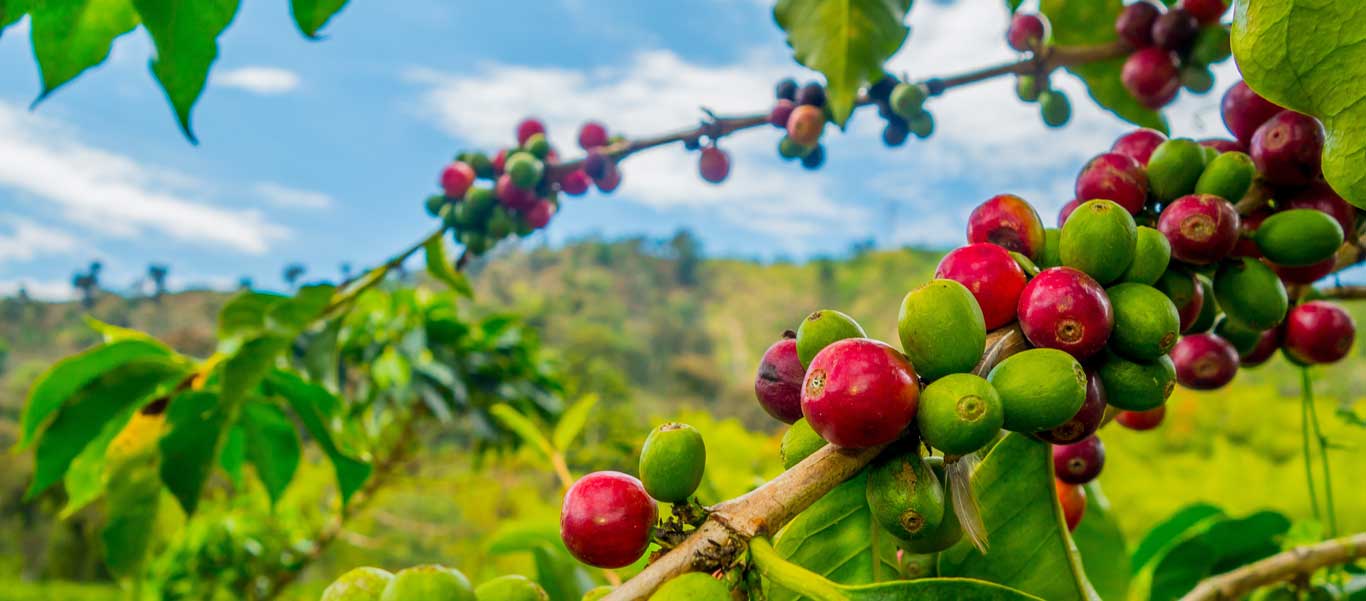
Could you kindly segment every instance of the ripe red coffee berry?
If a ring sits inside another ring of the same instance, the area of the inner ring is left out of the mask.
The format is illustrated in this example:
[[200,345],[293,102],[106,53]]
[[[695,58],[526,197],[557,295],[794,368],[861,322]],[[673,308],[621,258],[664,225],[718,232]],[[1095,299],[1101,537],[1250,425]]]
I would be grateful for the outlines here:
[[1010,47],[1016,51],[1025,52],[1041,45],[1042,41],[1047,37],[1047,24],[1041,15],[1021,13],[1017,13],[1013,18],[1007,32],[1007,40]]
[[1153,45],[1152,32],[1153,23],[1163,11],[1156,5],[1146,1],[1141,1],[1124,7],[1115,23],[1115,30],[1120,37],[1130,45],[1137,49],[1145,48]]
[[546,130],[544,124],[536,118],[526,118],[517,125],[516,132],[518,145],[524,145],[531,136],[539,133],[544,134]]
[[1022,330],[1028,340],[1036,347],[1060,349],[1079,360],[1089,357],[1103,348],[1113,328],[1114,322],[1113,308],[1102,286],[1084,272],[1068,267],[1054,267],[1042,271],[1026,285],[1019,298],[1017,313]]
[[1265,179],[1273,183],[1287,185],[1302,185],[1311,182],[1321,174],[1321,159],[1324,142],[1324,132],[1317,119],[1297,112],[1287,110],[1277,114],[1260,126],[1254,134],[1250,144],[1251,155],[1259,173]]
[[1268,262],[1271,268],[1284,283],[1303,285],[1311,284],[1327,276],[1336,270],[1336,257],[1329,257],[1319,262],[1304,266],[1291,267]]
[[1224,139],[1220,138],[1213,138],[1201,140],[1197,143],[1203,147],[1212,148],[1221,153],[1234,151],[1247,153],[1247,147],[1243,144],[1235,140]]
[[500,149],[495,155],[491,162],[492,167],[495,175],[501,175],[504,173],[507,156],[509,152],[507,149]]
[[1168,50],[1157,47],[1147,47],[1132,53],[1126,60],[1122,68],[1121,79],[1125,88],[1139,103],[1148,108],[1156,110],[1168,104],[1175,96],[1180,88],[1180,72],[1174,55]]
[[1355,336],[1355,324],[1353,318],[1338,305],[1325,301],[1311,301],[1292,308],[1286,317],[1282,343],[1286,353],[1299,362],[1309,364],[1335,363],[1345,357],[1350,350]]
[[1283,203],[1283,208],[1288,209],[1314,209],[1325,213],[1337,220],[1344,232],[1349,233],[1354,232],[1357,220],[1356,209],[1332,189],[1326,182],[1317,181],[1300,190]]
[[1167,136],[1157,130],[1142,128],[1123,135],[1115,141],[1111,148],[1111,152],[1128,156],[1142,165],[1146,166],[1154,150],[1163,142],[1167,141]]
[[1076,443],[1091,435],[1099,428],[1108,406],[1104,387],[1097,372],[1092,371],[1087,373],[1087,384],[1085,401],[1076,414],[1066,422],[1050,430],[1037,433],[1036,436],[1055,445],[1068,445]]
[[608,162],[606,168],[606,170],[603,176],[594,180],[597,187],[602,193],[611,193],[621,184],[622,176],[620,169],[613,163]]
[[586,193],[592,183],[591,179],[583,169],[578,169],[567,173],[561,178],[560,182],[561,190],[565,193],[571,196],[580,196]]
[[1132,215],[1136,215],[1141,212],[1148,196],[1148,181],[1142,164],[1129,156],[1112,152],[1099,155],[1087,162],[1078,175],[1075,186],[1076,199],[1080,200],[1105,199],[1110,200],[1120,205]]
[[1060,228],[1064,225],[1070,216],[1081,203],[1079,199],[1075,198],[1062,205],[1064,206],[1060,210],[1057,222],[1057,227]]
[[813,358],[806,372],[802,390],[802,411],[809,424],[827,442],[846,448],[864,448],[887,443],[897,438],[914,418],[919,398],[919,377],[905,356],[887,344],[864,338],[848,338],[829,344]]
[[1196,390],[1210,390],[1217,389],[1229,383],[1235,375],[1239,364],[1238,353],[1231,343],[1216,335],[1207,333],[1183,336],[1172,350],[1170,356],[1175,366],[1178,382],[1184,387]]
[[1226,128],[1245,146],[1249,145],[1254,134],[1261,125],[1280,112],[1282,108],[1266,100],[1250,89],[1244,81],[1240,81],[1227,90],[1221,101],[1221,115]]
[[796,106],[792,101],[784,99],[779,99],[770,112],[768,120],[771,125],[780,128],[786,128],[791,114]]
[[1044,242],[1044,229],[1040,217],[1033,207],[1020,197],[1010,194],[1001,194],[991,198],[974,209],[968,219],[967,238],[970,243],[990,243],[999,245],[1008,250],[1018,252],[1035,261],[1041,259]]
[[1091,435],[1074,444],[1053,446],[1052,451],[1055,474],[1057,479],[1070,484],[1081,485],[1088,483],[1096,478],[1104,467],[1105,453],[1103,445],[1098,437]]
[[1262,332],[1255,346],[1247,352],[1240,355],[1240,366],[1245,367],[1257,367],[1272,357],[1280,346],[1281,342],[1282,325]]
[[550,201],[542,199],[538,201],[525,211],[523,216],[529,226],[535,229],[541,229],[547,226],[556,211],[556,205]]
[[509,208],[520,211],[526,211],[533,207],[539,200],[534,191],[522,188],[516,185],[509,174],[502,174],[498,179],[495,185],[495,193],[500,203]]
[[1144,411],[1123,411],[1118,414],[1115,419],[1121,426],[1136,431],[1145,431],[1153,429],[1162,423],[1166,412],[1166,406],[1164,405],[1153,409]]
[[464,162],[456,161],[446,166],[441,173],[440,182],[447,197],[454,198],[462,198],[475,179],[476,175],[474,169]]
[[729,156],[722,150],[714,145],[702,149],[699,160],[699,174],[705,180],[712,183],[719,183],[725,180],[729,171]]
[[964,285],[973,295],[982,310],[986,329],[991,331],[1015,320],[1018,299],[1027,282],[1026,274],[1005,248],[989,243],[976,243],[953,249],[942,258],[935,272],[935,278],[950,279]]
[[802,384],[805,372],[797,355],[795,333],[776,342],[767,349],[762,358],[756,376],[754,386],[756,398],[764,410],[775,419],[791,424],[803,417],[801,403]]
[[580,147],[586,151],[595,148],[607,145],[610,141],[606,127],[602,123],[594,121],[589,121],[582,125],[578,134],[578,143]]
[[1174,52],[1184,54],[1189,48],[1199,30],[1199,24],[1193,15],[1181,8],[1174,8],[1158,16],[1153,23],[1152,35],[1154,44],[1159,47]]
[[796,143],[806,147],[811,147],[817,144],[823,132],[826,121],[824,112],[819,106],[804,104],[794,108],[790,115],[786,126],[789,138]]
[[565,494],[560,521],[561,537],[571,554],[583,563],[601,568],[619,568],[631,564],[642,556],[649,545],[652,529],[657,518],[657,510],[654,500],[650,498],[639,480],[626,474],[612,471],[601,471],[585,475],[573,484]]
[[1217,261],[1229,255],[1239,239],[1240,220],[1232,204],[1217,196],[1206,194],[1193,194],[1178,198],[1164,209],[1159,217],[1158,228],[1168,239],[1172,247],[1172,258],[1195,265],[1206,265]]
[[1181,7],[1195,17],[1199,23],[1207,25],[1217,23],[1228,9],[1229,3],[1227,0],[1182,0]]

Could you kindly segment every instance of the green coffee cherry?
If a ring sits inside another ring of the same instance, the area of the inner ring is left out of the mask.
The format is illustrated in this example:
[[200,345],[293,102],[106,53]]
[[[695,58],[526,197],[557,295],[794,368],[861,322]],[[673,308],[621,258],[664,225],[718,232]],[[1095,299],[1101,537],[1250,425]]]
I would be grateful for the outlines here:
[[805,146],[797,142],[786,136],[784,136],[780,139],[778,148],[780,156],[785,159],[796,159],[805,157],[813,151],[814,147]]
[[1021,75],[1017,77],[1016,86],[1016,92],[1018,97],[1025,102],[1037,102],[1042,91],[1037,78],[1032,75]]
[[688,572],[672,579],[661,586],[649,597],[650,601],[730,601],[730,591],[724,583],[703,572]]
[[1115,408],[1132,411],[1143,411],[1153,409],[1163,404],[1175,388],[1176,376],[1174,364],[1168,356],[1164,355],[1151,362],[1129,360],[1111,351],[1106,350],[1099,368],[1099,375],[1106,393],[1107,403]]
[[1235,150],[1218,154],[1210,160],[1197,181],[1194,191],[1198,194],[1212,194],[1236,203],[1245,195],[1252,185],[1257,169],[1247,154]]
[[[926,554],[937,553],[951,547],[963,538],[963,533],[955,512],[951,509],[953,505],[951,487],[944,487],[944,505],[946,509],[942,519],[937,527],[923,532],[918,539],[907,542],[903,547],[908,553],[919,554]],[[947,482],[944,463],[942,457],[926,457],[925,462],[939,482]]]
[[1109,200],[1098,199],[1087,201],[1078,206],[1063,226],[1060,235],[1060,256],[1064,265],[1081,270],[1103,285],[1119,278],[1133,261],[1136,247],[1136,225],[1131,215],[1123,207]]
[[810,455],[825,446],[827,442],[816,433],[806,420],[802,418],[793,423],[784,434],[781,441],[780,453],[784,469],[790,469]]
[[914,445],[897,445],[880,455],[869,469],[866,485],[866,496],[874,519],[896,538],[909,541],[918,539],[936,530],[947,512],[953,511],[945,506],[944,487]]
[[932,115],[927,111],[922,111],[911,118],[907,120],[909,131],[918,138],[923,139],[927,138],[934,132],[934,121]]
[[1038,100],[1043,121],[1048,127],[1060,127],[1064,125],[1070,120],[1071,112],[1070,102],[1066,95],[1060,91],[1050,89],[1041,93]]
[[947,376],[933,382],[922,392],[917,412],[917,421],[920,433],[926,444],[947,454],[964,455],[982,448],[998,434],[1004,423],[1004,408],[999,394],[986,380],[973,374],[961,373]]
[[826,309],[816,311],[807,316],[799,326],[797,332],[797,347],[798,357],[803,367],[808,366],[817,353],[833,342],[848,338],[863,338],[867,336],[862,327],[851,317],[837,310]]
[[441,215],[441,210],[446,204],[446,199],[444,195],[436,194],[427,197],[424,203],[425,209],[430,216],[437,217]]
[[889,98],[890,106],[895,114],[909,120],[922,112],[924,102],[928,96],[927,92],[921,85],[902,82],[896,85]]
[[514,184],[523,189],[533,189],[542,178],[544,165],[540,160],[528,153],[516,153],[506,159],[505,170]]
[[1171,246],[1166,236],[1156,229],[1140,225],[1136,230],[1136,239],[1134,259],[1120,277],[1120,281],[1151,285],[1155,284],[1165,272],[1170,262]]
[[641,481],[649,495],[659,501],[670,503],[684,503],[695,492],[701,481],[705,469],[706,457],[705,447],[701,434],[691,426],[679,423],[666,423],[653,430],[646,439],[640,453],[639,472]]
[[548,155],[550,148],[549,143],[544,133],[536,133],[528,138],[523,146],[530,154],[538,159],[544,160]]
[[359,567],[349,571],[338,578],[323,591],[320,601],[378,601],[386,586],[394,579],[394,575],[382,569],[371,567]]
[[475,595],[467,578],[458,570],[437,565],[423,565],[400,570],[386,587],[380,597],[380,601],[475,601]]
[[1220,268],[1213,283],[1213,290],[1219,305],[1228,316],[1254,329],[1268,329],[1277,325],[1282,321],[1289,307],[1288,294],[1282,282],[1274,271],[1258,260],[1247,257],[1241,257],[1227,263]]
[[1148,285],[1136,283],[1121,283],[1106,290],[1114,311],[1114,327],[1108,343],[1114,350],[1131,359],[1141,361],[1151,361],[1169,352],[1176,343],[1179,336],[1180,321],[1177,309],[1168,297],[1160,291]]
[[1203,94],[1208,92],[1212,89],[1214,82],[1214,76],[1210,70],[1204,66],[1192,64],[1185,67],[1180,71],[1180,79],[1183,87],[1195,94]]
[[972,293],[962,283],[947,279],[935,279],[907,294],[903,299],[898,317],[898,331],[903,350],[915,368],[918,375],[927,380],[932,380],[954,373],[970,371],[980,359],[985,349],[986,332],[983,313]]
[[1254,241],[1267,259],[1277,264],[1287,266],[1302,266],[1314,264],[1333,256],[1344,240],[1342,228],[1336,219],[1321,211],[1313,209],[1290,209],[1273,214],[1264,221],[1254,234]]
[[540,585],[524,576],[518,575],[505,575],[487,581],[477,587],[474,592],[478,601],[548,601],[548,594]]
[[1193,140],[1181,138],[1174,138],[1163,142],[1154,149],[1147,166],[1147,173],[1152,194],[1164,202],[1169,202],[1194,191],[1195,186],[1205,167],[1206,159],[1204,148]]

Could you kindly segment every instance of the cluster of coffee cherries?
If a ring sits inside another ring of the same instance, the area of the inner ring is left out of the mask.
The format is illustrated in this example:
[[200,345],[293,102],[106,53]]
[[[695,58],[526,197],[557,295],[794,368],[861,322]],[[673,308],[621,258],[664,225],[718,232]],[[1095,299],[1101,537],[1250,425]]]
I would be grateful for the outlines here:
[[588,155],[572,169],[560,164],[558,153],[549,143],[543,123],[535,118],[526,118],[518,124],[516,130],[517,146],[501,150],[491,159],[483,153],[463,152],[441,170],[438,180],[442,193],[429,196],[425,205],[428,213],[443,220],[466,251],[476,256],[485,252],[502,239],[513,235],[526,236],[548,224],[559,208],[559,195],[581,196],[594,186],[608,194],[620,186],[621,174],[615,162],[604,149],[615,142],[601,123],[587,122],[579,130],[578,142]]
[[392,573],[376,567],[361,567],[350,570],[331,583],[321,595],[321,601],[548,601],[548,594],[539,584],[522,575],[507,575],[493,578],[474,588],[463,573],[454,568],[431,564],[411,567]]
[[1135,49],[1126,60],[1121,71],[1122,82],[1127,91],[1143,106],[1156,110],[1171,102],[1182,87],[1196,94],[1206,93],[1213,87],[1214,79],[1209,66],[1227,59],[1231,55],[1229,30],[1219,22],[1229,6],[1228,0],[1181,0],[1178,6],[1168,9],[1158,2],[1142,0],[1125,7],[1116,20],[1115,27],[1119,37]]
[[[1051,87],[1047,73],[1041,74],[1021,74],[1017,76],[1016,94],[1024,102],[1038,102],[1042,119],[1048,127],[1061,127],[1071,119],[1071,103],[1064,93]],[[1037,53],[1042,50],[1049,35],[1049,24],[1043,15],[1027,13],[1018,13],[1013,17],[1007,32],[1007,43],[1013,49],[1019,52],[1030,52]]]
[[795,80],[788,78],[780,81],[775,88],[776,101],[769,114],[768,120],[773,126],[785,130],[785,135],[779,140],[778,153],[785,160],[799,159],[804,168],[814,170],[823,165],[825,158],[825,148],[820,142],[828,119],[826,90],[819,82],[809,82],[800,86]]
[[934,131],[934,121],[932,115],[925,107],[925,101],[941,86],[936,79],[923,83],[902,82],[893,76],[887,75],[866,89],[866,94],[869,100],[877,106],[878,115],[886,121],[882,134],[883,143],[889,147],[897,147],[904,144],[910,134],[922,139],[928,138]]

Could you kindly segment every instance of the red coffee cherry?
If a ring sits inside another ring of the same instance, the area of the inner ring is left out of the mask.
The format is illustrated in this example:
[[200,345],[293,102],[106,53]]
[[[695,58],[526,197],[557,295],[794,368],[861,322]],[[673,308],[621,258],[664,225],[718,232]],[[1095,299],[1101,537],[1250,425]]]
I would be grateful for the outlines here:
[[517,127],[516,132],[517,142],[519,146],[524,145],[531,136],[539,133],[544,134],[546,130],[544,124],[536,118],[529,117],[520,122]]
[[1194,390],[1211,390],[1219,388],[1229,383],[1235,375],[1239,364],[1239,356],[1233,345],[1217,335],[1206,333],[1183,336],[1177,343],[1170,355],[1176,369],[1177,379],[1181,385]]
[[1311,301],[1294,307],[1287,315],[1283,331],[1283,347],[1290,356],[1301,363],[1310,364],[1334,363],[1345,357],[1350,350],[1355,336],[1355,324],[1353,318],[1338,305],[1325,301]]
[[1221,153],[1234,151],[1247,153],[1247,147],[1238,141],[1234,140],[1215,138],[1201,140],[1197,143],[1204,147],[1212,148]]
[[594,121],[589,121],[582,125],[578,134],[578,143],[580,147],[586,151],[595,148],[607,145],[610,141],[606,127],[601,123]]
[[1159,131],[1147,128],[1142,128],[1123,135],[1115,141],[1111,148],[1111,152],[1131,157],[1140,164],[1146,166],[1151,155],[1158,145],[1167,140],[1166,136]]
[[1140,431],[1152,430],[1162,423],[1166,412],[1166,406],[1162,405],[1153,409],[1144,411],[1123,411],[1118,414],[1115,419],[1120,425],[1131,430]]
[[586,193],[592,183],[592,179],[581,168],[567,173],[561,178],[560,183],[561,190],[565,193],[571,196],[580,196]]
[[556,205],[552,202],[542,199],[537,202],[524,212],[523,216],[529,226],[535,229],[541,229],[547,226],[557,209]]
[[476,177],[474,169],[464,162],[456,161],[446,166],[441,173],[440,182],[447,197],[452,198],[462,198],[468,189],[473,183]]
[[755,395],[762,408],[771,416],[783,422],[791,424],[803,417],[801,403],[802,384],[805,373],[797,354],[795,337],[795,333],[790,337],[785,337],[769,347],[762,357],[754,383]]
[[1155,110],[1164,106],[1172,100],[1180,89],[1180,73],[1175,56],[1168,50],[1157,47],[1142,48],[1133,53],[1126,59],[1121,72],[1121,80],[1127,91],[1143,106]]
[[585,475],[573,484],[565,494],[560,521],[561,537],[571,554],[586,564],[602,568],[618,568],[631,564],[642,556],[649,545],[652,529],[657,518],[657,510],[654,500],[650,498],[639,480],[626,474],[612,471],[601,471]]
[[1148,181],[1142,164],[1127,155],[1112,152],[1098,155],[1086,163],[1077,177],[1075,188],[1076,199],[1083,201],[1097,199],[1111,200],[1124,208],[1133,216],[1141,212],[1148,197]]
[[1315,180],[1321,173],[1321,157],[1325,140],[1322,126],[1315,118],[1293,111],[1282,111],[1261,125],[1253,135],[1250,145],[1252,158],[1260,175],[1272,183],[1287,185],[1303,185]]
[[1165,208],[1159,217],[1158,228],[1168,239],[1172,247],[1172,258],[1196,265],[1207,265],[1228,256],[1238,242],[1240,222],[1237,212],[1229,202],[1216,196],[1207,194],[1192,194],[1177,199]]
[[982,310],[986,329],[991,330],[1001,327],[1015,320],[1018,299],[1026,284],[1027,278],[1021,267],[1003,247],[987,243],[974,243],[955,249],[944,256],[936,269],[935,278],[951,279],[964,285],[974,296]]
[[1066,525],[1070,531],[1075,530],[1085,514],[1087,502],[1084,489],[1080,486],[1071,484],[1055,479],[1055,489],[1063,514]]
[[1116,20],[1115,27],[1117,34],[1125,41],[1136,49],[1146,48],[1153,44],[1152,31],[1153,23],[1162,13],[1162,8],[1145,0],[1124,7]]
[[1052,429],[1035,434],[1040,438],[1055,445],[1070,445],[1078,442],[1093,434],[1100,426],[1108,406],[1104,387],[1097,372],[1088,370],[1087,377],[1086,397],[1082,406],[1074,416],[1063,424]]
[[1017,13],[1013,18],[1007,32],[1008,45],[1016,51],[1025,52],[1042,45],[1042,41],[1047,38],[1048,26],[1042,15],[1021,13]]
[[1055,475],[1058,480],[1071,484],[1080,485],[1088,483],[1096,478],[1103,469],[1105,457],[1104,447],[1098,437],[1091,435],[1073,444],[1053,446],[1052,452]]
[[725,180],[728,174],[730,166],[728,154],[716,146],[710,146],[702,149],[699,161],[699,174],[705,180],[712,183],[719,183]]
[[1084,272],[1068,267],[1054,267],[1042,271],[1026,285],[1020,296],[1017,313],[1023,333],[1033,346],[1063,350],[1080,361],[1103,349],[1114,326],[1113,308],[1102,286]]
[[1305,266],[1294,267],[1278,265],[1274,263],[1267,262],[1280,279],[1287,284],[1293,284],[1304,285],[1311,284],[1323,278],[1336,271],[1336,257],[1328,257],[1322,261]]
[[1195,17],[1200,24],[1205,25],[1213,24],[1218,22],[1229,7],[1229,2],[1226,0],[1182,0],[1181,7]]
[[1041,257],[1044,243],[1044,230],[1041,220],[1033,207],[1020,197],[1009,194],[1001,194],[991,198],[974,209],[968,219],[967,238],[970,243],[991,243],[1022,254],[1036,261]]
[[779,99],[770,112],[768,120],[770,124],[776,127],[785,129],[792,113],[796,106],[792,101],[785,99]]
[[1240,365],[1244,367],[1257,367],[1272,357],[1281,344],[1282,325],[1262,332],[1255,346],[1247,352],[1240,355]]
[[1282,108],[1266,100],[1250,89],[1244,81],[1239,81],[1226,92],[1221,101],[1221,116],[1227,128],[1244,146],[1248,145],[1257,129],[1270,118],[1281,112]]
[[845,448],[863,448],[884,444],[896,439],[915,417],[919,396],[919,377],[902,353],[884,343],[864,338],[849,338],[832,343],[817,353],[808,367],[802,389],[802,412],[813,429],[828,442]]

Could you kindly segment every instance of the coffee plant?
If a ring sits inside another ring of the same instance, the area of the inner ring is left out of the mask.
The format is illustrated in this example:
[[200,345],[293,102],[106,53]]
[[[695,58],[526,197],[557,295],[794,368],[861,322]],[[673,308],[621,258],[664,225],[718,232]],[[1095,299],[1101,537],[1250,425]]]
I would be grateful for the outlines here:
[[[956,75],[918,79],[886,73],[885,62],[906,40],[909,1],[780,0],[773,13],[799,63],[823,75],[823,81],[780,80],[768,110],[741,116],[706,115],[700,126],[656,137],[629,139],[594,120],[578,130],[579,159],[562,156],[535,117],[520,121],[508,146],[492,153],[464,150],[440,170],[426,209],[441,225],[390,260],[341,285],[310,284],[289,296],[244,291],[220,314],[217,352],[205,359],[182,355],[144,334],[95,322],[105,342],[57,364],[31,389],[20,443],[37,458],[30,497],[62,483],[73,508],[103,496],[111,513],[102,535],[110,571],[127,581],[143,579],[157,494],[166,489],[191,516],[219,473],[238,487],[249,464],[272,503],[292,481],[301,451],[296,421],[336,468],[338,519],[369,495],[411,447],[411,430],[420,419],[452,420],[468,446],[491,449],[524,444],[544,458],[564,488],[558,541],[528,534],[511,547],[536,550],[538,581],[510,574],[475,585],[455,567],[357,568],[338,577],[322,594],[325,601],[660,599],[952,599],[1019,600],[1306,598],[1358,598],[1366,534],[1338,537],[1325,440],[1313,411],[1309,366],[1340,361],[1355,342],[1355,323],[1331,298],[1362,296],[1350,287],[1313,288],[1315,282],[1366,260],[1358,209],[1366,205],[1361,84],[1366,14],[1354,3],[1240,1],[1227,27],[1225,1],[1041,0],[1036,13],[1016,12],[1003,36],[1019,60]],[[963,245],[944,255],[931,279],[905,294],[891,343],[872,339],[855,316],[817,307],[769,346],[756,370],[754,393],[764,412],[789,425],[779,450],[786,471],[742,496],[705,507],[694,494],[714,457],[691,425],[667,423],[645,436],[636,475],[600,470],[575,479],[563,458],[592,403],[565,408],[556,376],[527,332],[509,316],[468,319],[456,302],[472,293],[462,269],[506,239],[547,227],[566,197],[616,190],[630,155],[675,142],[698,152],[698,176],[720,185],[735,166],[721,144],[727,136],[766,125],[779,128],[778,154],[811,170],[824,165],[830,127],[843,128],[856,110],[876,106],[887,147],[933,135],[930,103],[959,86],[1011,74],[1020,100],[1038,103],[1044,125],[1060,128],[1070,119],[1072,102],[1049,82],[1061,69],[1079,78],[1098,105],[1138,127],[1080,167],[1073,197],[1050,228],[1027,199],[1005,192],[980,203],[969,216]],[[1209,505],[1172,515],[1128,556],[1096,479],[1106,462],[1102,431],[1112,423],[1141,432],[1159,427],[1175,386],[1212,391],[1279,352],[1305,374],[1305,461],[1318,443],[1328,530],[1283,553],[1274,542],[1291,528],[1279,513],[1234,518]],[[1213,87],[1209,66],[1232,54],[1246,79],[1225,91],[1220,111],[1231,138],[1198,141],[1171,135],[1161,110],[1184,90],[1201,95]],[[185,5],[200,24],[161,18],[162,3],[135,1],[108,41],[143,22],[161,47],[160,32],[194,26],[211,47],[237,2]],[[0,25],[29,10],[46,92],[104,57],[97,51],[48,86],[47,4],[8,1]],[[283,554],[270,579],[232,585],[250,598],[269,598],[290,582],[335,532],[334,525],[307,554]],[[193,598],[195,579],[224,571],[223,563],[185,560],[156,594]],[[389,276],[418,250],[444,293],[391,285]],[[198,84],[167,90],[184,126],[214,52],[197,54]],[[343,4],[295,2],[301,29],[310,36]],[[153,64],[162,85],[183,62],[170,52]],[[599,588],[562,554],[602,571]],[[447,234],[462,248],[457,260],[448,256]],[[225,538],[210,526],[198,526],[207,541]],[[624,582],[616,569],[640,570]]]

